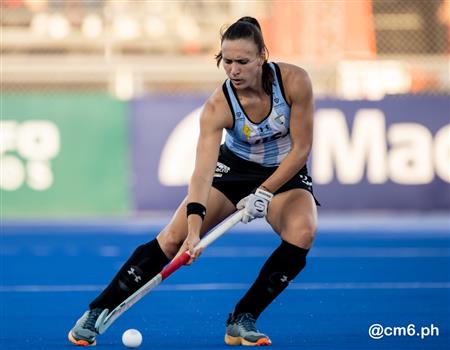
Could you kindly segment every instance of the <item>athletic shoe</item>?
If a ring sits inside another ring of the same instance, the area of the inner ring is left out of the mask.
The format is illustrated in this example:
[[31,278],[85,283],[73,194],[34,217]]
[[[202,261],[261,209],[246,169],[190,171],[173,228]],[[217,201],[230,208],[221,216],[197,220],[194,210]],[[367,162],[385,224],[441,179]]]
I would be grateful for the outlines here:
[[261,346],[268,346],[272,344],[268,336],[264,334],[259,332],[256,327],[256,322],[252,314],[248,313],[242,313],[235,316],[233,314],[229,314],[229,319],[228,317],[225,338],[225,343],[229,345]]
[[99,334],[95,326],[97,319],[103,310],[100,308],[94,308],[96,309],[89,310],[84,313],[81,318],[77,321],[75,326],[69,331],[68,337],[69,341],[76,345],[81,346],[92,346],[96,345],[96,336]]

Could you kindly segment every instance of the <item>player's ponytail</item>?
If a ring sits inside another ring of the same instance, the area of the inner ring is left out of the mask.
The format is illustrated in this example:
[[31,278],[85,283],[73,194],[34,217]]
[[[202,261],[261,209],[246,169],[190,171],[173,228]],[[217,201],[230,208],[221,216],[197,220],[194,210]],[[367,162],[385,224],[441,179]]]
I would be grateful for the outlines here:
[[[255,18],[247,16],[241,18],[230,26],[223,32],[221,34],[221,45],[224,40],[251,39],[257,47],[260,53],[264,54],[265,59],[262,68],[262,82],[264,91],[270,95],[272,92],[272,85],[274,78],[273,72],[268,63],[268,50],[264,42],[260,24]],[[215,56],[218,67],[220,65],[222,58],[222,53],[221,51]]]

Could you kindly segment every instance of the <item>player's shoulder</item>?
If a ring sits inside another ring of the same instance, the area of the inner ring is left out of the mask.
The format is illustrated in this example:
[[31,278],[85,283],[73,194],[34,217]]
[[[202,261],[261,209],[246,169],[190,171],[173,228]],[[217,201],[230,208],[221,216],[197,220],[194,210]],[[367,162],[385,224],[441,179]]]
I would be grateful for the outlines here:
[[208,98],[205,103],[205,108],[216,110],[223,111],[223,109],[227,108],[227,100],[223,91],[222,86],[216,88]]
[[225,95],[223,91],[222,86],[218,87],[217,87],[209,97],[206,103],[215,108],[222,108],[227,105],[227,101]]
[[224,93],[221,86],[217,87],[207,100],[204,105],[204,112],[202,118],[208,120],[213,119],[217,121],[222,122],[227,128],[232,118],[231,111]]
[[302,84],[310,84],[310,78],[308,72],[303,68],[293,64],[281,62],[275,63],[279,66],[284,85],[291,83],[296,85],[300,83]]

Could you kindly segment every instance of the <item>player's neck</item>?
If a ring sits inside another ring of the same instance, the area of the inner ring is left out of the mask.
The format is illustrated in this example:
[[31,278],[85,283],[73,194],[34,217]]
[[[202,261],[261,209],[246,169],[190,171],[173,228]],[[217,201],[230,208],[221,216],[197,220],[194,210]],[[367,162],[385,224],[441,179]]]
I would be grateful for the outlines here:
[[257,97],[262,98],[266,96],[267,96],[267,94],[263,88],[262,83],[262,77],[258,77],[253,83],[244,89],[241,90],[237,93],[243,97]]

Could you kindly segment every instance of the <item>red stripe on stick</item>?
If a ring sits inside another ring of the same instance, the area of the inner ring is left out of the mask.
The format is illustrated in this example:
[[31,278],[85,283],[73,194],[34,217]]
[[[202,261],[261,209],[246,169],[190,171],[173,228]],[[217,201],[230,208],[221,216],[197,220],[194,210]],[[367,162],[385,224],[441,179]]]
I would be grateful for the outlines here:
[[191,258],[188,252],[185,252],[177,258],[172,261],[168,266],[161,271],[162,280],[164,280],[168,277],[174,272],[187,263],[190,259]]

